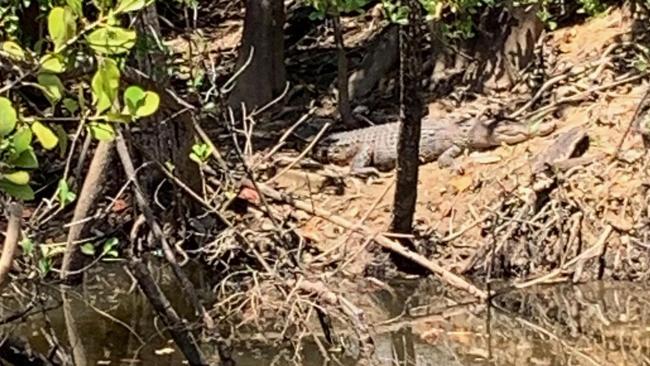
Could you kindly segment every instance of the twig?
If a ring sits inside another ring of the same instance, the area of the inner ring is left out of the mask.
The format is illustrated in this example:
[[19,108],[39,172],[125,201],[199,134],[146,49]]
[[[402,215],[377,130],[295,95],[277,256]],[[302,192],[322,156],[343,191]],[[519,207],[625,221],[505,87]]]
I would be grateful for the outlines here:
[[249,116],[249,118],[252,118],[262,113],[272,106],[279,102],[281,100],[285,97],[289,90],[289,82],[287,81],[285,85],[285,89],[275,98],[261,107],[254,110]]
[[636,75],[629,76],[605,85],[598,86],[570,96],[562,98],[522,117],[523,120],[528,120],[543,113],[545,114],[550,112],[560,105],[568,103],[577,102],[585,99],[589,94],[600,91],[609,89],[617,86],[622,85],[647,77],[650,72],[644,72]]
[[281,234],[282,231],[281,226],[278,221],[275,217],[266,200],[265,196],[261,193],[256,180],[254,172],[250,169],[242,152],[237,142],[236,136],[233,130],[235,120],[233,110],[229,107],[230,122],[229,126],[231,131],[231,136],[233,140],[235,152],[241,163],[248,180],[251,184],[253,189],[260,193],[260,199],[263,205],[266,210],[268,218],[269,218],[276,229],[276,233]]
[[574,265],[578,265],[574,271],[574,278],[577,278],[582,270],[585,261],[598,255],[601,254],[604,249],[606,241],[613,231],[613,227],[611,225],[607,225],[595,244],[558,268],[540,277],[521,283],[514,284],[514,288],[524,288],[546,282],[556,277],[564,272]]
[[285,132],[280,138],[274,147],[256,164],[251,167],[252,170],[255,171],[257,167],[261,162],[265,161],[275,154],[284,144],[289,135],[299,126],[310,117],[311,117],[316,109],[313,107],[306,113],[295,123],[288,129]]
[[250,51],[248,59],[245,62],[223,85],[220,89],[220,94],[223,95],[229,93],[234,88],[236,79],[241,75],[252,62],[255,49],[251,44]]
[[330,122],[326,122],[319,132],[306,148],[289,164],[285,168],[279,172],[274,176],[267,181],[267,183],[271,183],[291,169],[294,166],[303,158],[307,155],[316,144],[319,140],[322,135],[324,134],[331,124]]
[[626,138],[642,112],[645,111],[646,103],[650,97],[650,88],[648,88],[641,99],[637,107],[633,116],[629,122],[615,149],[613,154],[609,162],[611,163],[618,159],[618,156]]

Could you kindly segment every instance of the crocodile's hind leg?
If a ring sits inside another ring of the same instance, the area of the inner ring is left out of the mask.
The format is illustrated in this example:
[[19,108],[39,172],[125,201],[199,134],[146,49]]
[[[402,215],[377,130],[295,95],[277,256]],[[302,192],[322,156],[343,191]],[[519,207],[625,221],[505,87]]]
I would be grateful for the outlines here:
[[372,160],[372,151],[371,146],[367,145],[363,145],[359,150],[352,160],[350,166],[350,174],[355,176],[366,177],[372,175],[379,176],[379,171],[373,167],[369,166]]
[[437,160],[440,167],[443,168],[448,168],[452,170],[457,174],[461,175],[465,173],[462,167],[455,158],[459,157],[462,153],[464,149],[457,145],[453,145],[439,156]]

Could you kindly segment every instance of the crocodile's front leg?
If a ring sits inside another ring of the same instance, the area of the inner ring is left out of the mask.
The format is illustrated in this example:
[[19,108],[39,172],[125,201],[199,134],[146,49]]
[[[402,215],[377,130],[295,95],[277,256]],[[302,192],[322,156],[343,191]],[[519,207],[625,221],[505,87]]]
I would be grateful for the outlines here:
[[370,144],[365,144],[360,147],[356,154],[351,161],[350,166],[350,174],[364,177],[370,175],[379,175],[378,170],[370,166],[372,159],[372,148]]
[[440,155],[437,160],[440,167],[443,168],[449,168],[454,171],[458,174],[463,174],[464,172],[461,166],[455,159],[462,154],[463,148],[459,146],[454,144]]

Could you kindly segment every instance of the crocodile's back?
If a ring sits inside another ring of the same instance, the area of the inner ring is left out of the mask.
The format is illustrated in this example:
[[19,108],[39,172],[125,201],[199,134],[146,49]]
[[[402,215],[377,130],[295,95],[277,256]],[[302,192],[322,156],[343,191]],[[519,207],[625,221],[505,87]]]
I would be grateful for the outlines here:
[[419,158],[421,163],[428,163],[434,161],[452,146],[456,144],[462,143],[463,137],[462,129],[457,124],[447,120],[435,121],[423,120],[419,148]]
[[340,144],[363,142],[366,143],[371,143],[377,141],[396,141],[399,125],[398,121],[397,122],[389,123],[372,126],[355,130],[336,133],[329,136],[333,138]]
[[[332,134],[321,143],[316,150],[316,156],[323,160],[338,164],[347,164],[354,160],[373,166],[380,170],[389,170],[394,168],[396,164],[399,127],[399,122],[393,122],[350,131]],[[458,137],[459,129],[454,123],[446,119],[442,120],[432,120],[426,117],[422,122],[420,144],[420,162],[427,162],[433,161],[451,146]]]
[[363,150],[373,153],[376,146],[396,140],[398,123],[389,123],[348,131],[335,133],[330,135],[319,143],[314,150],[314,157],[321,161],[343,165],[348,163],[354,158]]

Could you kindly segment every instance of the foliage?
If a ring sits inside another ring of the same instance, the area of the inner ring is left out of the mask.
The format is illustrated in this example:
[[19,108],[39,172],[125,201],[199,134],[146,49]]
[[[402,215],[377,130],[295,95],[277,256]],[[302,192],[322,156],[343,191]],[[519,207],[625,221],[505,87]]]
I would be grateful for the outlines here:
[[337,16],[342,13],[359,12],[370,0],[306,0],[314,9],[314,11],[310,16],[311,20],[318,19],[323,19],[326,15]]
[[[119,243],[118,239],[114,238],[109,238],[103,243],[101,247],[102,249],[99,255],[100,258],[107,257],[116,258],[120,255],[117,250],[117,247]],[[83,254],[90,256],[96,256],[96,246],[92,243],[87,243],[82,245],[80,249]]]
[[[476,21],[475,17],[482,9],[494,7],[504,7],[507,3],[497,0],[419,0],[427,15],[427,20],[434,20],[440,22],[444,34],[449,38],[470,38],[475,35]],[[557,26],[552,9],[563,7],[566,0],[514,0],[512,6],[527,6],[539,3],[540,9],[538,16],[551,30]],[[393,23],[404,24],[407,20],[407,10],[400,0],[381,0],[387,18]],[[581,14],[595,15],[607,9],[603,0],[577,0],[579,7],[576,13]]]
[[190,154],[189,158],[198,164],[202,165],[206,163],[209,159],[212,151],[208,144],[200,143],[202,144],[196,144],[192,146],[192,151]]
[[[136,42],[136,31],[121,26],[120,17],[139,10],[148,4],[146,0],[92,0],[87,4],[80,0],[51,1],[39,0],[38,6],[43,15],[39,19],[45,23],[47,32],[30,48],[27,41],[27,30],[18,27],[20,13],[30,4],[29,0],[11,0],[9,6],[0,8],[0,23],[3,27],[2,35],[5,41],[0,44],[0,60],[10,62],[12,67],[5,72],[11,76],[0,89],[0,191],[19,199],[27,200],[35,198],[30,183],[32,174],[39,166],[38,154],[54,150],[57,146],[63,155],[67,149],[67,134],[61,125],[54,123],[61,117],[80,122],[87,132],[97,140],[109,140],[115,137],[114,123],[128,123],[155,113],[160,103],[159,97],[154,91],[146,91],[136,85],[127,86],[120,99],[121,75],[128,55]],[[75,195],[62,177],[57,197],[62,205],[75,200]],[[36,90],[47,103],[43,104],[25,97],[24,88]],[[72,76],[88,68],[81,78]]]

